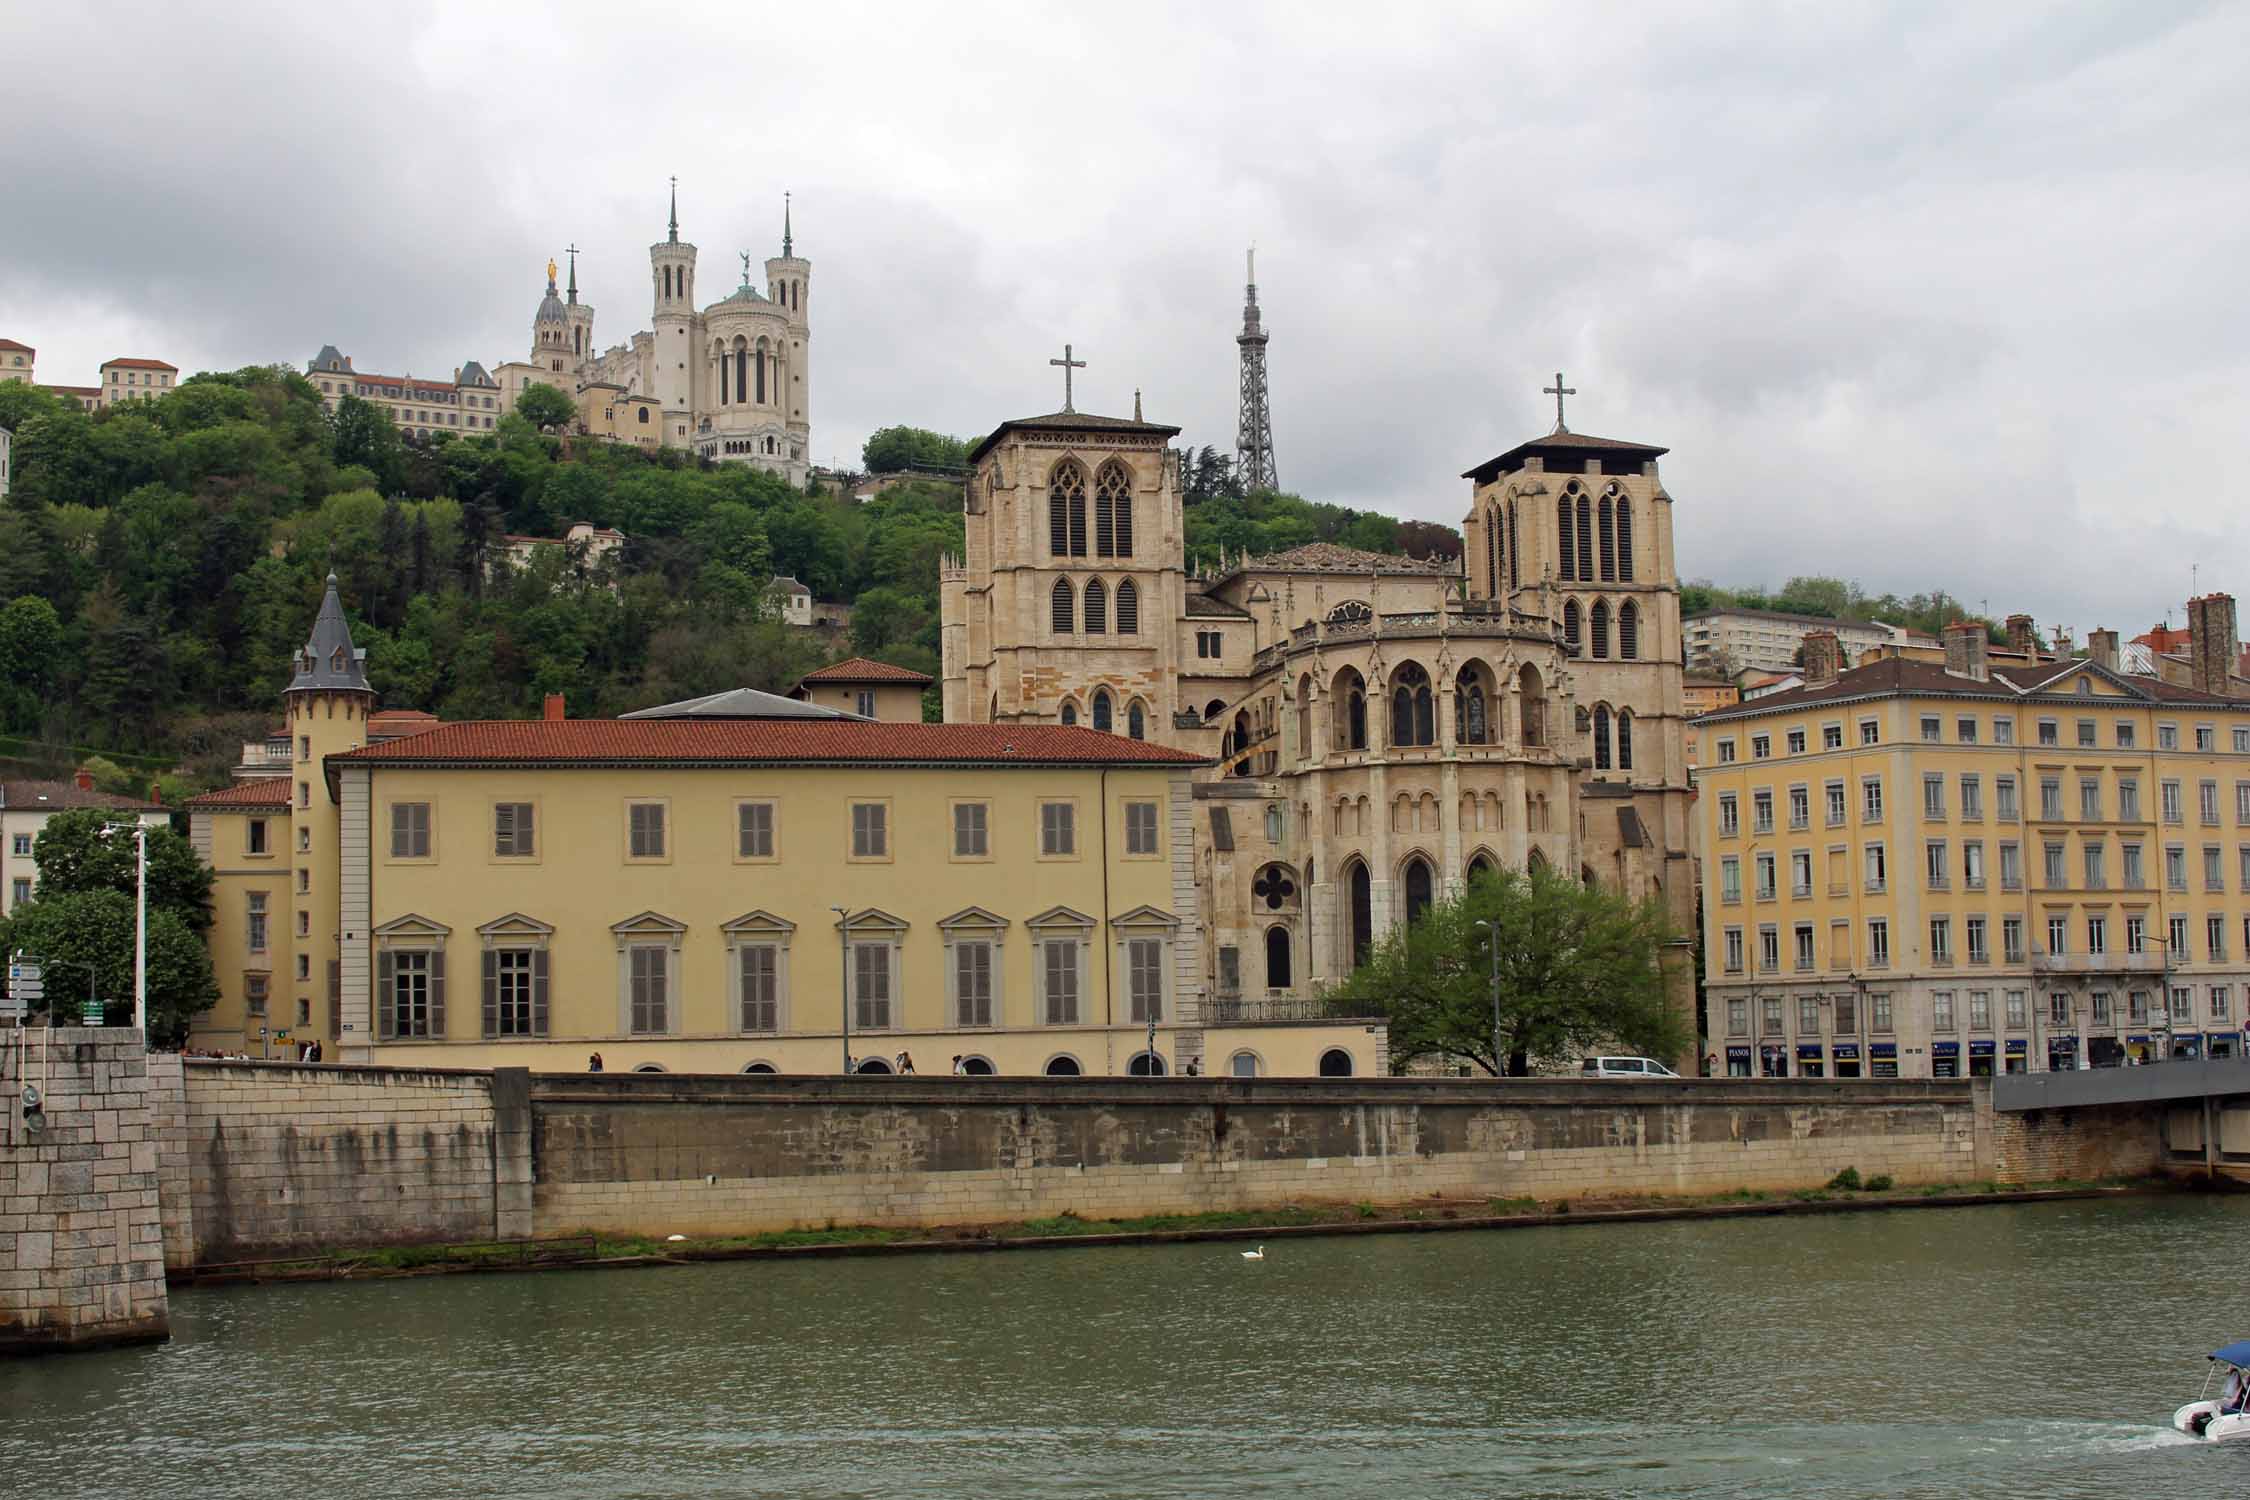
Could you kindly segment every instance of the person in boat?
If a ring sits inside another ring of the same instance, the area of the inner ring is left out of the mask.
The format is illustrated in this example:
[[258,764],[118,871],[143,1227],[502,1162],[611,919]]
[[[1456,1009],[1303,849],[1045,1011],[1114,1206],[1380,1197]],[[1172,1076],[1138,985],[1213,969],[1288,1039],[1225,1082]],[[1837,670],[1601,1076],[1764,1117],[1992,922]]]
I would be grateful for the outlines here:
[[2244,1408],[2246,1397],[2250,1397],[2250,1379],[2240,1367],[2230,1367],[2229,1375],[2223,1385],[2219,1410],[2221,1415],[2239,1414]]

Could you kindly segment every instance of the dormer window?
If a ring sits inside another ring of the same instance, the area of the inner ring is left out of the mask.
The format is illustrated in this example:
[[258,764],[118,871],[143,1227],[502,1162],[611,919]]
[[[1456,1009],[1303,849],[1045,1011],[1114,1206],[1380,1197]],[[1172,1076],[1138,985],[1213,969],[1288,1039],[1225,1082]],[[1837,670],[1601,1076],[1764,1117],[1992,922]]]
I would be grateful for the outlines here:
[[341,673],[345,670],[346,660],[346,653],[342,647],[337,647],[333,653],[331,659],[331,666],[333,671]]

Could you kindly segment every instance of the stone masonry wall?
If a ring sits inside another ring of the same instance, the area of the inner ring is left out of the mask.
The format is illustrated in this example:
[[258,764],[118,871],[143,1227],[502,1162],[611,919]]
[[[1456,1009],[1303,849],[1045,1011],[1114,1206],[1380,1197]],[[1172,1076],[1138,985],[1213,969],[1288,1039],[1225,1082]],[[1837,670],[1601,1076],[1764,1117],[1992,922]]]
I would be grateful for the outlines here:
[[[140,1041],[131,1028],[10,1029],[0,1035],[0,1099],[6,1118],[0,1125],[0,1353],[160,1339],[169,1332],[159,1206],[157,1146],[152,1129],[149,1074]],[[27,1082],[40,1090],[44,1129],[34,1134],[26,1126],[21,1091]]]
[[2165,1169],[2162,1105],[2116,1105],[1995,1113],[1989,1118],[1993,1180],[2020,1183],[2151,1175]]
[[493,1081],[491,1073],[191,1060],[185,1066],[184,1148],[190,1185],[189,1261],[198,1264],[263,1258],[345,1246],[486,1238],[495,1234]]

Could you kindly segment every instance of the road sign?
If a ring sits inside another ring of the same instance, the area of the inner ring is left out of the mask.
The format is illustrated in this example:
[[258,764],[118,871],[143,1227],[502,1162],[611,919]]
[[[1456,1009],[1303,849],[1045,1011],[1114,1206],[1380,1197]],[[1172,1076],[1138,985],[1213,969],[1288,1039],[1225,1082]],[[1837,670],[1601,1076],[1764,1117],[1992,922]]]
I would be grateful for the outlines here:
[[90,999],[83,1003],[82,1015],[85,1025],[98,1026],[102,1024],[105,1018],[105,1006],[99,999]]

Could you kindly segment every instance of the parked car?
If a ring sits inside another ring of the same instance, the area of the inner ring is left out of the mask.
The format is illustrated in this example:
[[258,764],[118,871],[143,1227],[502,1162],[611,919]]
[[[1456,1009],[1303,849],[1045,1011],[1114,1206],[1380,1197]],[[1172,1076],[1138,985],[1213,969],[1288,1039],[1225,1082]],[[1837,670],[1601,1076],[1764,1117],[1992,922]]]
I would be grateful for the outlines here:
[[1629,1079],[1652,1078],[1676,1078],[1680,1076],[1664,1064],[1649,1058],[1634,1056],[1602,1056],[1584,1058],[1581,1067],[1581,1076],[1587,1078],[1608,1078]]

